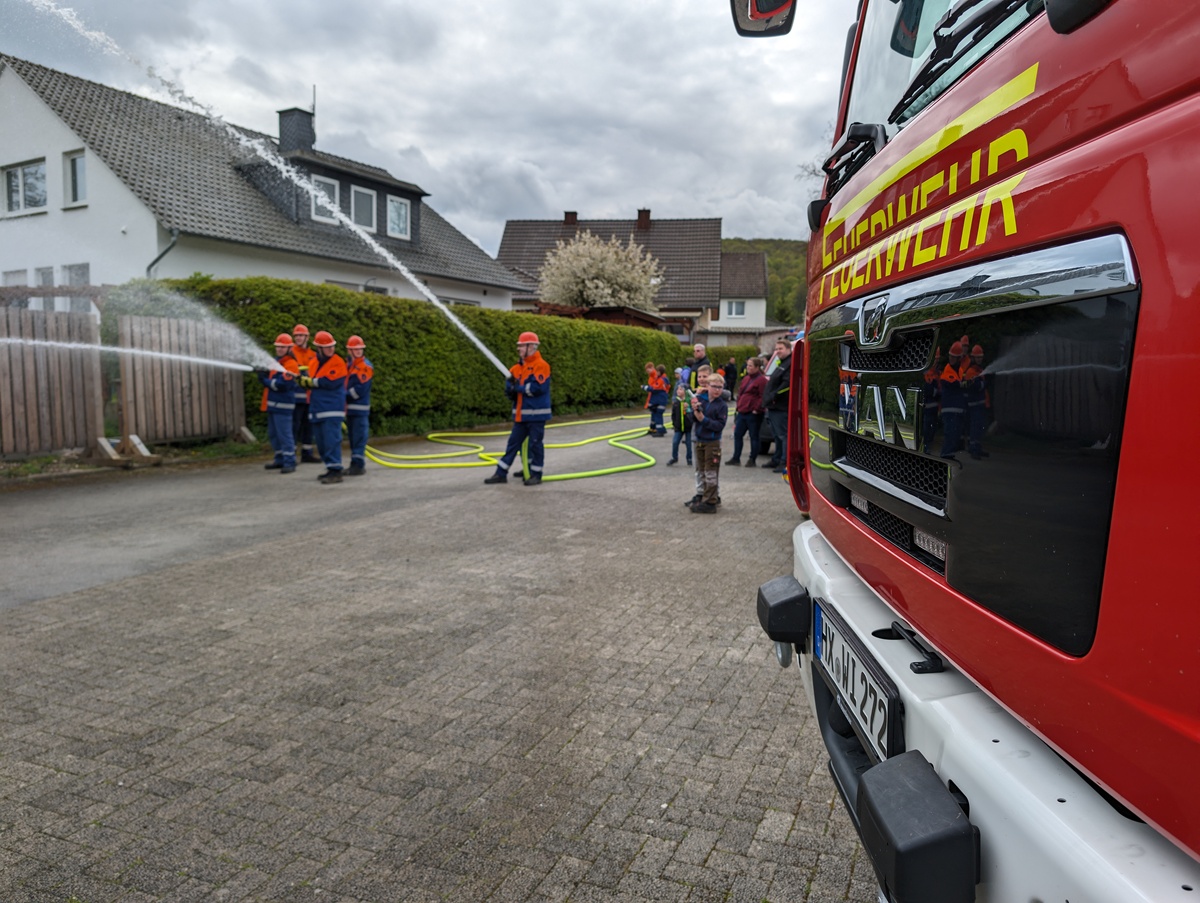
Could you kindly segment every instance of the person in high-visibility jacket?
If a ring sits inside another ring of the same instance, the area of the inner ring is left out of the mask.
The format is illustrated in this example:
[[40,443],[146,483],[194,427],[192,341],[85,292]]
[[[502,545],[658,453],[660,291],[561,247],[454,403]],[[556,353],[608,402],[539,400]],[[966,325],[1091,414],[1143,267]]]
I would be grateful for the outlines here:
[[949,360],[939,377],[939,387],[941,403],[940,412],[944,432],[941,457],[952,458],[960,448],[966,411],[966,398],[962,377],[964,350],[960,342],[954,342],[949,348]]
[[644,407],[650,411],[650,424],[647,435],[665,436],[664,412],[669,401],[668,384],[665,375],[666,368],[663,364],[656,365],[652,362],[647,362],[645,368],[647,383],[641,387],[648,393]]
[[298,363],[292,352],[294,345],[292,338],[286,333],[281,333],[276,338],[274,347],[278,368],[258,371],[258,377],[263,386],[262,410],[268,414],[268,439],[274,453],[273,461],[265,465],[266,470],[278,470],[283,474],[293,473],[296,467],[295,444],[293,432],[293,420],[295,405],[295,378],[299,371]]
[[490,484],[507,483],[509,469],[519,450],[526,444],[526,458],[529,468],[529,476],[524,479],[524,485],[537,485],[542,481],[544,460],[544,438],[545,424],[551,418],[550,365],[540,356],[538,336],[532,332],[523,332],[518,338],[517,347],[520,361],[511,368],[504,392],[513,400],[513,426],[504,455],[498,462],[496,472],[483,482]]
[[316,370],[312,375],[299,377],[300,384],[310,390],[309,415],[318,452],[327,469],[318,480],[323,484],[342,483],[341,431],[346,409],[346,385],[348,373],[345,361],[335,353],[336,343],[330,332],[321,331],[313,338],[318,360]]
[[[293,424],[294,441],[300,446],[300,463],[320,463],[319,459],[314,452],[312,426],[309,416],[310,391],[298,385],[295,392],[295,406]],[[308,327],[301,323],[295,325],[293,332],[294,344],[292,353],[298,363],[300,376],[310,376],[314,373],[318,364],[317,353],[308,346],[310,334]]]
[[373,365],[365,356],[365,343],[361,337],[353,335],[347,340],[348,360],[346,422],[351,454],[350,465],[345,475],[361,475],[365,473],[365,449],[369,433],[370,398],[373,379]]

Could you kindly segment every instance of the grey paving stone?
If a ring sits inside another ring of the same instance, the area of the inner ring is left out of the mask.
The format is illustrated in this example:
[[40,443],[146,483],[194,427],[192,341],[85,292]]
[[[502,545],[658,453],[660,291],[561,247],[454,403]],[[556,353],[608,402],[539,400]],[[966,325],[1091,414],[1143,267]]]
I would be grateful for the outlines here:
[[[832,901],[874,903],[874,879],[830,781],[797,674],[777,668],[752,607],[758,583],[788,571],[796,513],[785,484],[735,469],[722,474],[725,503],[717,518],[693,518],[678,502],[692,493],[692,474],[658,467],[607,478],[487,488],[476,470],[392,472],[377,468],[312,509],[302,487],[285,505],[257,464],[237,464],[190,471],[118,473],[107,480],[5,493],[6,516],[30,528],[0,549],[0,573],[44,552],[31,538],[52,529],[63,561],[90,535],[65,513],[103,514],[115,569],[72,592],[0,609],[0,899],[7,903],[186,901],[356,903],[408,901]],[[611,447],[549,452],[550,471],[613,464]],[[154,559],[152,537],[168,530],[188,535],[193,554]],[[575,438],[604,432],[606,425],[570,428]]]

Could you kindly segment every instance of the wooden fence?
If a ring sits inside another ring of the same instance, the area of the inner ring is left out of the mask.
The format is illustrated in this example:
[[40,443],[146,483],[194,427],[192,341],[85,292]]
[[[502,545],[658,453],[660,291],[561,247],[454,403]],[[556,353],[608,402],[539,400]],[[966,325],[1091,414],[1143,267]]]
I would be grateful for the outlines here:
[[100,360],[98,326],[94,317],[86,313],[47,313],[0,306],[0,455],[24,456],[73,449],[95,450],[97,438],[103,435],[103,398]]
[[[113,457],[112,444],[105,440],[105,403],[112,389],[117,389],[117,426],[123,440],[135,435],[145,444],[207,438],[252,438],[245,429],[244,372],[209,363],[236,352],[245,338],[226,324],[148,317],[118,317],[118,352],[101,352],[98,320],[93,314],[38,311],[3,305],[0,295],[0,455],[15,457],[82,449],[88,456]],[[102,353],[117,358],[119,366],[102,363]],[[19,289],[32,295],[40,290]]]
[[232,437],[245,431],[244,371],[221,367],[208,362],[220,361],[239,335],[226,324],[163,318],[122,316],[118,318],[118,347],[139,352],[120,354],[122,405],[125,435],[136,435],[145,443],[164,443],[190,439]]

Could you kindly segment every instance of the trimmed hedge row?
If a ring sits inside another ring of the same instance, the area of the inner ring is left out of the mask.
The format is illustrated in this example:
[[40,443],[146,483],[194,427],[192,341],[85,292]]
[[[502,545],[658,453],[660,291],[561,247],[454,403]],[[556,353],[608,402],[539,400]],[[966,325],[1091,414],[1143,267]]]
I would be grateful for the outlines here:
[[[274,338],[302,321],[313,331],[331,331],[344,355],[344,343],[351,334],[362,336],[375,371],[372,400],[373,431],[380,434],[416,433],[502,421],[511,413],[501,374],[439,309],[427,302],[363,293],[334,286],[268,278],[214,279],[200,275],[167,283],[182,296],[199,300],[270,352]],[[552,402],[557,414],[641,404],[645,364],[649,359],[667,366],[669,372],[691,355],[674,336],[649,329],[609,325],[590,321],[498,311],[455,305],[452,311],[503,363],[517,363],[516,338],[525,330],[537,332],[553,374]],[[247,378],[247,415],[252,418],[257,411],[262,389],[253,376]]]

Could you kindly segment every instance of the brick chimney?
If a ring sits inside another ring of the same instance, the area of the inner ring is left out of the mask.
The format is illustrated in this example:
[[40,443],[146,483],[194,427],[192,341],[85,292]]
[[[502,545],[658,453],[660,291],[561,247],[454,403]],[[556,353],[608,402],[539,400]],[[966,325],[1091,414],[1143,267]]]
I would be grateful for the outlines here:
[[651,226],[650,216],[651,212],[649,209],[639,209],[638,212],[636,229],[642,231],[649,230]]
[[284,154],[296,151],[312,151],[315,143],[314,114],[310,111],[297,108],[278,111],[279,123],[279,153]]
[[563,222],[565,226],[574,227],[577,225],[578,219],[577,211],[564,211],[564,218]]

